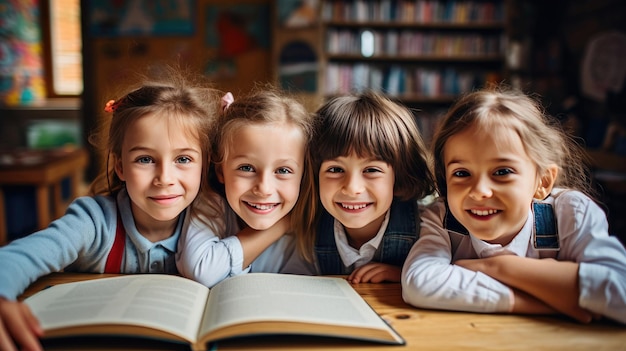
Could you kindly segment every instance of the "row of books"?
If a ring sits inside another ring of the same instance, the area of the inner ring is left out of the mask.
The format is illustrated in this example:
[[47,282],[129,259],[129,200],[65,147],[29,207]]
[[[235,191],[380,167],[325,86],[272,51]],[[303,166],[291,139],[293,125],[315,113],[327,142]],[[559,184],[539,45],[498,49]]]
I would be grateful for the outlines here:
[[[326,49],[329,54],[362,54],[367,51],[369,56],[391,55],[410,56],[431,55],[444,56],[504,55],[506,37],[501,34],[486,34],[464,33],[453,34],[434,32],[423,32],[408,30],[399,31],[395,30],[370,30],[366,37],[363,30],[335,29],[327,30]],[[369,49],[364,50],[365,46]]]
[[461,70],[454,68],[445,68],[441,69],[392,65],[387,67],[364,63],[351,64],[337,63],[329,63],[325,73],[325,94],[330,95],[369,90],[381,91],[391,96],[401,97],[405,95],[418,96],[426,98],[453,97],[484,85],[487,82],[494,80],[497,73],[486,70]]
[[426,110],[418,108],[416,109],[412,109],[416,118],[417,124],[423,139],[426,143],[428,145],[431,141],[436,129],[443,117],[448,110],[444,108],[436,109],[430,109]]
[[322,8],[322,20],[327,21],[351,21],[390,22],[394,21],[425,23],[470,23],[503,22],[505,18],[504,1],[477,1],[455,0],[369,0],[339,1],[326,1]]

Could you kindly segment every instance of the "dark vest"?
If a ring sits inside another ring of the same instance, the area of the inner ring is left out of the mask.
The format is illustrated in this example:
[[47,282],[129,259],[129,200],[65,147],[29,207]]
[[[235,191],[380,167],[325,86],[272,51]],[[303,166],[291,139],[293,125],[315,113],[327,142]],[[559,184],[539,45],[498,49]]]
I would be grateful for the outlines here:
[[[554,210],[551,204],[535,202],[533,205],[534,226],[533,231],[533,244],[535,249],[540,250],[559,251],[559,239],[556,218],[554,214]],[[446,204],[446,214],[444,220],[445,229],[464,235],[470,235],[466,228],[461,225],[451,213]],[[453,241],[453,253],[456,249]]]
[[[374,257],[374,261],[388,264],[396,266],[402,266],[411,248],[419,236],[419,220],[418,207],[416,201],[401,201],[394,199],[391,206],[389,221],[380,245]],[[335,240],[334,229],[334,218],[327,211],[323,210],[318,226],[317,230],[315,250],[321,273],[325,275],[340,274],[347,274],[351,273],[350,269],[344,266],[338,251]]]

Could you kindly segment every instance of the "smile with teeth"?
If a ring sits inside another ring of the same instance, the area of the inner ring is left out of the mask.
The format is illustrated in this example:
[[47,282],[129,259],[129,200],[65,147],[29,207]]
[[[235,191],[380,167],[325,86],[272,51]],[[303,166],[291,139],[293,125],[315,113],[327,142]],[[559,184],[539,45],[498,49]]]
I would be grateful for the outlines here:
[[256,209],[264,211],[269,210],[277,206],[278,205],[277,203],[269,204],[260,204],[248,202],[246,202],[247,205]]
[[468,210],[473,214],[479,216],[486,216],[494,214],[499,212],[499,211],[494,209],[484,210],[480,210],[470,209],[472,210]]
[[362,209],[368,206],[368,204],[367,203],[357,204],[349,204],[339,203],[343,208],[351,210],[357,210]]

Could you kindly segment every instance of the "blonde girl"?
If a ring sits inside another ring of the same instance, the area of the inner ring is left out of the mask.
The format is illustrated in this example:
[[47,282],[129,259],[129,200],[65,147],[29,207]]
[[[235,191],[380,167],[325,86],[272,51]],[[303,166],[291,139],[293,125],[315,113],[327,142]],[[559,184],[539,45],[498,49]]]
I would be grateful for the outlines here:
[[216,200],[222,206],[210,219],[213,223],[211,231],[195,223],[181,238],[177,255],[177,265],[180,273],[210,287],[227,277],[249,272],[279,272],[301,266],[307,260],[299,238],[304,230],[304,217],[312,215],[308,202],[300,200],[312,198],[313,185],[308,147],[311,131],[311,114],[296,100],[270,87],[253,91],[249,95],[232,100],[232,95],[226,95],[224,109],[212,138],[214,142],[213,165],[210,172],[210,182],[213,190],[218,194]]

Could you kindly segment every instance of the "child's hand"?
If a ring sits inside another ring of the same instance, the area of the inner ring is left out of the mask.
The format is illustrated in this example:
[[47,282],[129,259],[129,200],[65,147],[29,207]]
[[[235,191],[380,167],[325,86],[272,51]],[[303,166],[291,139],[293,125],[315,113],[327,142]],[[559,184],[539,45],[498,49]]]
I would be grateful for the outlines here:
[[372,262],[360,267],[356,269],[348,276],[347,280],[352,283],[380,283],[384,281],[393,282],[401,282],[401,267],[376,262]]
[[42,350],[41,345],[37,339],[42,336],[43,332],[37,320],[31,312],[27,305],[21,302],[13,301],[9,301],[0,297],[0,350],[18,350],[17,345],[23,351],[37,350],[36,351]]

